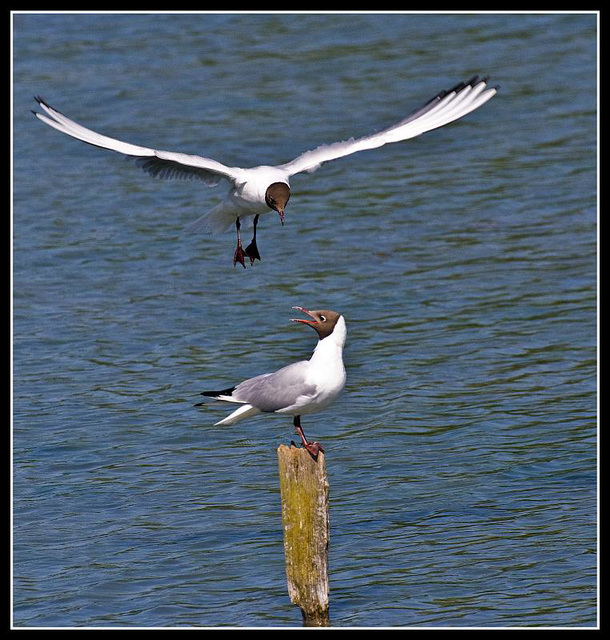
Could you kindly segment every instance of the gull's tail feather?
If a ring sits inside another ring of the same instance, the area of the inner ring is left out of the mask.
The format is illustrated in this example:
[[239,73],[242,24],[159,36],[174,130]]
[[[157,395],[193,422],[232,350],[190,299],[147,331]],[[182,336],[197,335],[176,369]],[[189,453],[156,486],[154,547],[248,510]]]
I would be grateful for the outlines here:
[[216,423],[214,426],[223,425],[232,425],[242,420],[252,416],[256,415],[262,411],[253,406],[249,404],[245,404],[241,406],[228,416]]
[[[261,411],[255,407],[242,401],[237,400],[232,397],[232,393],[236,387],[231,387],[223,390],[213,391],[207,391],[201,392],[201,395],[222,401],[241,404],[241,406],[228,416],[216,423],[214,426],[223,425],[232,425],[244,419],[260,413]],[[194,406],[203,406],[207,403],[203,402],[202,403],[198,403]]]
[[224,202],[220,203],[193,222],[186,227],[186,232],[193,233],[204,231],[214,234],[222,233],[228,230],[235,223],[236,215],[227,212],[226,206]]

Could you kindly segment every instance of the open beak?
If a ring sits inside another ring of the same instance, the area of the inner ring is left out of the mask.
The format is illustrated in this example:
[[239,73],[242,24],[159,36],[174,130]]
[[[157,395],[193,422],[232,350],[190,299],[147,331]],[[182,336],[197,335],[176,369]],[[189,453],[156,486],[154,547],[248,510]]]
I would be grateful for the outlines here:
[[302,307],[294,306],[293,309],[296,309],[306,314],[312,318],[312,320],[302,319],[296,319],[292,318],[291,321],[306,324],[311,326],[319,322],[315,318],[310,311]]

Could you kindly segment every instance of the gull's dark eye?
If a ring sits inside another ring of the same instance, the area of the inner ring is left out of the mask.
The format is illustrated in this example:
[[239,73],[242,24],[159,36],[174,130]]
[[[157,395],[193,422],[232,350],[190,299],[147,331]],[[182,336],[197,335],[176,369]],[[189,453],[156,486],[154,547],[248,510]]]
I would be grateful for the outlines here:
[[320,317],[321,321],[324,322],[326,321],[326,317],[325,316],[321,314]]

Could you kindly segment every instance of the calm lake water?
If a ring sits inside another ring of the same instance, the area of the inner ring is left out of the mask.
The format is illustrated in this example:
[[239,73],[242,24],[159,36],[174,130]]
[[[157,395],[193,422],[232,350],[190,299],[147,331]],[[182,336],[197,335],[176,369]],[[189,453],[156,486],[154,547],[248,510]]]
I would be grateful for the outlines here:
[[[14,16],[13,404],[13,626],[18,627],[301,626],[301,613],[288,599],[285,580],[276,448],[294,437],[290,418],[266,415],[229,428],[211,426],[229,411],[225,408],[193,408],[202,389],[222,387],[310,355],[316,334],[289,322],[292,305],[339,310],[348,320],[347,388],[335,406],[303,421],[306,433],[326,446],[331,496],[331,621],[335,627],[597,626],[597,374],[596,15],[18,15]],[[84,125],[135,144],[204,155],[238,166],[282,163],[319,144],[365,135],[395,122],[439,91],[475,73],[490,74],[502,90],[489,104],[459,122],[410,141],[351,156],[295,178],[284,228],[275,215],[262,218],[258,243],[264,260],[248,270],[232,266],[234,235],[190,235],[183,230],[225,192],[199,182],[154,180],[118,155],[85,145],[45,127],[30,114],[35,93]]]

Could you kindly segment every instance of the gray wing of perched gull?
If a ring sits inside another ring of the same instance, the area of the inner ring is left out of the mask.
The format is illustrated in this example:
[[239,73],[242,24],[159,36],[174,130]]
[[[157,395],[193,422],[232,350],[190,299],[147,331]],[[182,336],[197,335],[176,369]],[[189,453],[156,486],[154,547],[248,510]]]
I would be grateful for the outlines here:
[[306,382],[306,372],[309,362],[301,361],[287,366],[273,373],[265,374],[246,380],[236,386],[231,397],[235,401],[249,404],[264,412],[273,412],[293,406],[300,397],[315,395],[316,386]]

